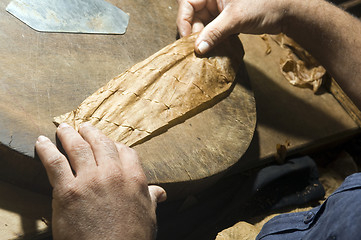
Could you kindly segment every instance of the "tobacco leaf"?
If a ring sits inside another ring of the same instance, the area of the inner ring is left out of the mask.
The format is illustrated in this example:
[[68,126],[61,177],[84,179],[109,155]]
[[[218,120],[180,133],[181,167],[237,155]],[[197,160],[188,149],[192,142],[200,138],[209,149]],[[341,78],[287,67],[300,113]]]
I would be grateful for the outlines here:
[[321,66],[315,66],[308,68],[304,62],[300,60],[296,60],[291,54],[287,59],[281,61],[281,71],[284,76],[289,82],[291,84],[295,86],[304,87],[308,87],[312,88],[314,92],[317,92],[321,86],[323,77],[327,71]]
[[280,59],[280,68],[283,75],[292,85],[300,87],[308,87],[312,89],[316,93],[322,85],[324,74],[325,76],[326,71],[323,66],[321,66],[313,56],[292,39],[283,34],[279,34],[272,37],[272,39],[282,47],[288,50],[288,55],[286,59]]
[[210,101],[231,87],[243,57],[243,49],[238,37],[233,36],[218,46],[208,55],[204,57],[195,56],[194,44],[197,34],[180,39],[162,49],[148,58],[132,67],[113,79],[86,99],[73,111],[54,118],[54,124],[65,122],[77,129],[83,122],[89,122],[101,130],[112,139],[130,146],[153,133],[160,128],[177,119],[201,105]]

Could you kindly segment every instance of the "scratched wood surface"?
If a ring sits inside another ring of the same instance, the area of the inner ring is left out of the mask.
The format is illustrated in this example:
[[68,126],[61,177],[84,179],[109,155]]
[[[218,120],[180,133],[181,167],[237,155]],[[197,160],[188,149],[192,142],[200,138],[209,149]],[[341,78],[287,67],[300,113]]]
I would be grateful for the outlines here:
[[[1,1],[0,23],[2,27],[0,38],[0,51],[3,57],[0,61],[0,94],[1,98],[0,135],[2,158],[1,178],[28,188],[49,192],[49,185],[39,160],[34,158],[34,143],[39,135],[47,135],[55,142],[55,126],[52,122],[54,116],[60,115],[75,109],[82,101],[115,76],[176,40],[175,16],[177,8],[175,0],[161,1],[109,1],[130,14],[130,21],[126,35],[106,35],[51,33],[36,32],[5,11],[5,7],[9,1]],[[238,75],[236,84],[209,107],[193,112],[189,118],[142,144],[135,146],[150,183],[160,184],[166,187],[170,198],[182,196],[214,181],[235,164],[247,149],[252,138],[256,122],[255,102],[244,65],[242,65]],[[196,181],[203,184],[195,184]]]
[[288,52],[272,40],[264,41],[260,36],[254,35],[247,35],[241,34],[240,38],[244,46],[245,54],[244,59],[249,76],[256,101],[257,115],[257,125],[253,140],[247,152],[238,163],[238,169],[240,171],[275,161],[277,154],[277,144],[286,146],[285,156],[291,156],[297,154],[306,154],[334,143],[343,141],[360,133],[360,128],[334,97],[331,93],[324,90],[315,95],[311,89],[294,87],[283,77],[280,71],[280,59],[286,59]]
[[[53,137],[55,129],[51,123],[44,125],[42,121],[51,121],[52,116],[72,110],[86,97],[110,79],[135,63],[141,61],[167,44],[174,41],[176,32],[175,21],[177,8],[176,1],[143,1],[139,0],[111,1],[130,14],[131,20],[127,34],[123,36],[98,36],[59,34],[48,34],[52,39],[46,39],[44,34],[32,32],[24,25],[5,12],[5,7],[10,1],[0,0],[0,51],[2,55],[0,67],[1,72],[0,79],[0,134],[1,138],[0,153],[0,177],[13,184],[0,182],[0,236],[9,239],[25,236],[34,240],[34,234],[45,232],[50,229],[40,220],[44,217],[49,219],[51,209],[49,197],[31,192],[14,186],[16,184],[36,191],[48,189],[46,177],[40,164],[20,152],[21,142],[30,137],[34,141],[38,134],[48,134]],[[237,164],[237,172],[267,163],[276,154],[276,144],[287,144],[289,154],[306,152],[315,147],[341,140],[359,132],[359,128],[331,95],[327,93],[315,95],[308,89],[300,89],[289,85],[279,72],[279,59],[285,55],[271,42],[272,54],[266,55],[267,45],[259,36],[241,35],[245,50],[245,62],[257,105],[257,124],[254,137],[248,150]],[[51,97],[53,92],[62,95],[67,90],[61,86],[72,84],[77,93],[65,99]],[[174,188],[187,189],[198,183],[190,181],[188,185],[173,184]],[[48,103],[45,111],[39,107],[34,108],[33,103]],[[19,124],[29,122],[19,128],[9,127],[13,124]],[[20,98],[27,98],[30,102],[20,102]],[[31,144],[27,149],[30,155],[33,150]],[[32,72],[28,76],[20,78],[27,71]],[[174,135],[169,144],[173,144],[174,138],[182,138]],[[184,152],[178,151],[177,156],[183,156]],[[106,38],[111,44],[103,44]],[[40,82],[39,78],[45,78],[48,80]],[[51,46],[45,51],[41,51],[46,46]],[[149,170],[147,175],[156,175]],[[206,128],[208,124],[204,123],[201,127]],[[15,60],[14,54],[21,57]],[[137,151],[142,152],[139,144]],[[34,130],[37,134],[28,134]],[[84,92],[91,87],[92,91]],[[37,90],[37,94],[29,94]],[[148,153],[144,149],[142,155]]]
[[[51,123],[53,117],[72,110],[87,97],[113,77],[175,40],[176,32],[175,22],[177,6],[175,1],[112,1],[132,17],[127,32],[124,36],[114,35],[65,34],[36,32],[6,12],[5,8],[9,1],[2,0],[0,14],[0,51],[3,56],[0,60],[0,69],[2,73],[0,77],[0,120],[1,179],[35,190],[48,191],[49,185],[40,163],[32,159],[34,152],[33,147],[36,137],[42,133],[54,139],[55,126]],[[277,143],[287,145],[289,152],[311,146],[326,144],[334,139],[351,135],[358,131],[358,127],[332,96],[327,93],[316,95],[308,89],[295,88],[286,82],[279,71],[279,60],[286,55],[274,42],[266,43],[258,36],[242,35],[240,39],[244,42],[246,67],[253,86],[257,102],[258,126],[250,149],[242,159],[238,161],[246,149],[252,136],[255,122],[254,102],[252,92],[247,84],[246,72],[242,71],[231,94],[211,108],[143,144],[135,147],[141,157],[147,175],[152,183],[159,183],[175,191],[175,195],[183,195],[197,189],[197,185],[206,185],[211,176],[216,176],[211,182],[237,162],[241,169],[262,165],[265,160],[275,155]],[[272,48],[271,54],[266,55],[267,44],[271,44]]]

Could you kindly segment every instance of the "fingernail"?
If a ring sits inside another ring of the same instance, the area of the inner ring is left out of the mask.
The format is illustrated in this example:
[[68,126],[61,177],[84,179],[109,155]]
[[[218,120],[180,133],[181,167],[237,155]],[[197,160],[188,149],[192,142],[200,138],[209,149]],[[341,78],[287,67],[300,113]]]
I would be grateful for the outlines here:
[[42,135],[40,135],[37,140],[39,142],[44,142],[50,140],[48,138]]
[[205,53],[206,52],[207,52],[210,47],[208,43],[206,41],[202,41],[198,46],[198,49],[201,54]]
[[61,128],[67,128],[71,126],[66,123],[62,123],[58,126],[59,130]]

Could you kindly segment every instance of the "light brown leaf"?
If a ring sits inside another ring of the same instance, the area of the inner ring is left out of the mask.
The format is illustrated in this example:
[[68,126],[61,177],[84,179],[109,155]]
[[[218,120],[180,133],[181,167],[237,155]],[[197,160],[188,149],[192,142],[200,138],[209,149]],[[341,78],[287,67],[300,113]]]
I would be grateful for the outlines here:
[[199,57],[195,55],[194,48],[195,34],[189,37],[183,38],[169,45],[143,61],[135,65],[108,83],[86,99],[73,111],[54,118],[54,122],[58,124],[65,122],[77,129],[83,122],[90,122],[114,140],[128,145],[132,145],[142,139],[150,135],[170,122],[183,116],[190,111],[205,103],[210,101],[220,94],[228,90],[232,84],[234,80],[243,56],[243,48],[238,38],[234,36],[221,44],[208,57]]

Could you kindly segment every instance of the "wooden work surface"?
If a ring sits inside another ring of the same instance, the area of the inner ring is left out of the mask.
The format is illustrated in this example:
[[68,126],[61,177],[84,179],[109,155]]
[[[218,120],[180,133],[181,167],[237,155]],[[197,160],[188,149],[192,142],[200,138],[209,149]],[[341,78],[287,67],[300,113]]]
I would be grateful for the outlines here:
[[[0,106],[2,114],[0,124],[0,139],[3,151],[21,155],[26,164],[20,161],[15,166],[4,169],[3,180],[12,179],[40,187],[47,185],[46,177],[39,178],[40,184],[29,181],[28,174],[41,172],[38,159],[34,159],[34,143],[39,135],[49,136],[54,143],[56,126],[52,123],[53,117],[74,110],[85,98],[93,93],[109,80],[168,44],[176,40],[176,29],[173,21],[168,21],[166,12],[174,14],[175,3],[168,5],[166,1],[153,6],[152,2],[148,2],[152,10],[138,7],[146,5],[146,1],[123,1],[121,8],[130,13],[131,22],[125,35],[108,35],[45,33],[36,32],[3,10],[0,24],[7,27],[2,31],[0,51],[4,57],[0,60],[1,76],[1,97]],[[148,179],[150,183],[165,186],[170,198],[186,194],[196,185],[185,188],[184,184],[205,179],[207,183],[217,178],[226,170],[232,167],[246,151],[252,139],[256,123],[256,111],[253,93],[250,89],[248,77],[244,65],[242,65],[231,90],[216,103],[155,137],[134,147],[137,151]],[[15,162],[15,156],[8,155],[7,161]],[[174,183],[183,185],[183,189],[173,186]],[[154,18],[161,11],[164,15]]]
[[[0,62],[1,75],[0,80],[0,142],[1,160],[0,177],[4,180],[32,190],[43,192],[50,188],[40,163],[27,156],[33,156],[33,143],[38,135],[43,134],[54,139],[55,127],[51,122],[52,117],[72,110],[84,99],[112,78],[134,64],[144,59],[175,40],[176,32],[175,21],[177,9],[176,1],[171,0],[163,1],[127,0],[111,2],[130,14],[130,22],[127,32],[124,36],[115,36],[76,34],[47,34],[35,32],[4,11],[9,1],[0,0],[0,51],[2,55]],[[247,132],[246,138],[233,138],[239,129],[231,128],[237,125],[229,125],[228,131],[223,130],[221,135],[207,139],[194,135],[194,129],[210,129],[207,122],[199,122],[195,125],[184,122],[190,138],[200,138],[206,145],[212,140],[228,139],[215,148],[210,148],[207,152],[199,151],[199,145],[192,146],[191,153],[200,155],[201,170],[195,169],[195,165],[182,162],[174,163],[172,170],[161,175],[157,172],[163,162],[143,162],[148,177],[155,182],[163,183],[173,195],[183,196],[212,183],[228,168],[235,164],[235,159],[241,158],[236,167],[238,171],[262,165],[269,162],[271,157],[275,155],[277,143],[287,145],[290,154],[309,150],[315,146],[320,146],[336,140],[340,140],[359,132],[359,128],[331,95],[327,93],[316,95],[310,90],[297,88],[288,84],[279,71],[280,58],[284,57],[286,53],[273,42],[269,41],[272,51],[266,56],[267,45],[259,36],[241,35],[245,50],[245,63],[256,101],[257,113],[257,125],[252,142],[247,152],[242,156],[252,135]],[[4,220],[0,224],[0,235],[10,238],[39,231],[46,231],[47,227],[41,219],[50,215],[50,198],[0,182],[0,191],[2,196],[7,195],[0,203],[0,217]],[[219,112],[228,121],[237,116],[236,107],[252,106],[252,94],[247,87],[245,75],[235,87],[229,96],[213,107],[202,112],[206,119],[209,111]],[[166,146],[160,145],[165,142],[161,135],[151,140],[157,144],[146,148],[139,145],[135,147],[143,159],[150,153],[157,157],[163,154],[167,146],[176,145],[182,136],[175,126],[166,133],[170,138]],[[215,165],[209,166],[202,162],[209,155],[219,162]],[[190,156],[183,149],[173,153],[173,159]],[[246,93],[250,102],[234,101],[233,97],[238,97]],[[230,154],[227,143],[237,144],[241,147]],[[185,182],[168,180],[178,176],[187,176]],[[238,103],[229,108],[221,109],[229,100]],[[231,163],[221,161],[222,156],[233,156]],[[252,124],[256,117],[251,114],[247,122],[251,123],[248,129],[252,129]],[[222,118],[216,118],[214,123],[222,125]],[[207,174],[216,177],[207,183]],[[197,172],[197,176],[190,175],[189,169]],[[203,116],[195,115],[190,121]],[[72,94],[67,94],[71,86]],[[149,140],[144,146],[152,144]]]

